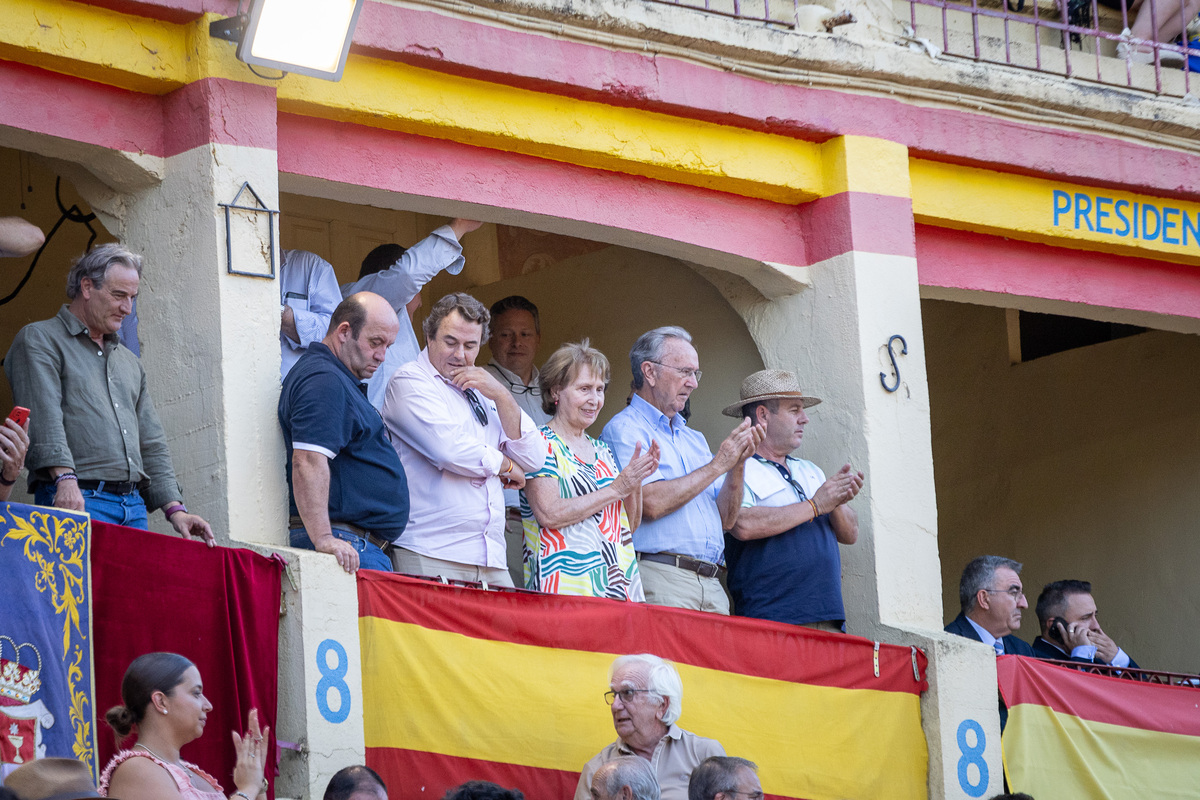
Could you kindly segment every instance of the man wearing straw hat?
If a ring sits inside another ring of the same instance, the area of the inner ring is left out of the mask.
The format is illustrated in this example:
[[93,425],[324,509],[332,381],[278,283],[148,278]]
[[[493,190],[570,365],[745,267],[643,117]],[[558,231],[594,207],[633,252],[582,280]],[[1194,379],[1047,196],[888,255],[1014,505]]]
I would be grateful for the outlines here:
[[822,401],[803,394],[795,374],[780,370],[764,370],[748,376],[741,386],[740,401],[722,410],[723,415],[746,418],[765,429],[765,436],[745,468],[743,505],[733,529],[727,534],[726,549],[729,587],[737,615],[779,621],[840,633],[844,627],[839,544],[854,545],[858,534],[857,514],[847,504],[862,488],[864,476],[846,464],[830,479],[813,463],[790,455],[800,444],[808,418],[805,410]]

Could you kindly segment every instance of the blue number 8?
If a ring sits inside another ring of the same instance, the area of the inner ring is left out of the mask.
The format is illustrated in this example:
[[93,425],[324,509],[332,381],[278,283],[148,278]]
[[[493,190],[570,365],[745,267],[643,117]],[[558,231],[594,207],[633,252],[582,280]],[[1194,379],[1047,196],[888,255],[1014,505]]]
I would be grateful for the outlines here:
[[[316,698],[318,709],[327,721],[337,724],[345,721],[349,716],[351,701],[349,686],[343,680],[348,671],[349,661],[345,648],[336,640],[328,639],[320,643],[317,649],[317,665],[321,678],[316,687]],[[331,710],[328,704],[328,695],[331,690],[335,690],[339,697],[337,710]],[[336,663],[332,668],[328,664],[328,654],[332,651],[336,657]]]
[[[962,755],[957,763],[958,778],[962,789],[969,797],[980,797],[986,792],[989,781],[989,771],[983,756],[986,745],[986,738],[981,725],[976,720],[966,719],[958,727],[956,739]],[[977,767],[979,775],[978,783],[970,783],[968,767],[973,764]],[[967,742],[968,731],[975,733],[975,746],[969,746]]]

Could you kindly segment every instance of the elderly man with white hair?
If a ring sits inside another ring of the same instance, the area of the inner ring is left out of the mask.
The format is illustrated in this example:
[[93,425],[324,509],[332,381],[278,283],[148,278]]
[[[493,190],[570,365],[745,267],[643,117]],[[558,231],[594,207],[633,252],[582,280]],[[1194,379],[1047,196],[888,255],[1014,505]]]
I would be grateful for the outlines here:
[[726,754],[719,742],[692,734],[675,724],[681,715],[682,701],[682,682],[674,666],[653,654],[619,656],[610,667],[610,689],[604,696],[610,707],[618,740],[603,749],[583,767],[574,800],[590,800],[593,777],[602,766],[621,757],[634,756],[646,760],[656,776],[662,800],[686,800],[690,776],[693,769],[707,758]]

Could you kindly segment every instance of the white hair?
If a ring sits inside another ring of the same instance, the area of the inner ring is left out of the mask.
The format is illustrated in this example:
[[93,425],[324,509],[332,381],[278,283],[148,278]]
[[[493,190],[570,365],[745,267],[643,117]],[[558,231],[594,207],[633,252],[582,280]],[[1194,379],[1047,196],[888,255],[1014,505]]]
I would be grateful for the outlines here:
[[609,671],[610,683],[614,673],[619,669],[636,665],[644,666],[648,676],[646,689],[660,701],[664,699],[668,699],[668,706],[661,721],[668,726],[673,724],[680,718],[682,709],[682,681],[675,667],[669,662],[653,654],[623,655],[614,660]]

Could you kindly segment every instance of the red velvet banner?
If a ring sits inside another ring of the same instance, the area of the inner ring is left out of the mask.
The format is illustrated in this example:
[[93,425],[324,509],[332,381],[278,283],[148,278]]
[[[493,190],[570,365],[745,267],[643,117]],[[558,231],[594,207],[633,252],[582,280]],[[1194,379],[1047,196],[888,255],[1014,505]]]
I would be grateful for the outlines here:
[[[205,547],[202,543],[93,521],[92,536],[93,624],[95,663],[95,693],[99,763],[103,767],[114,753],[114,736],[103,720],[106,710],[120,703],[120,683],[131,660],[149,651],[178,652],[195,662],[201,674],[205,694],[215,707],[208,717],[205,735],[183,749],[183,756],[217,777],[227,792],[232,791],[232,772],[235,761],[230,730],[244,731],[248,710],[258,707],[260,722],[275,731],[278,663],[278,633],[282,564],[248,550]],[[274,738],[272,734],[267,763],[275,764]]]

